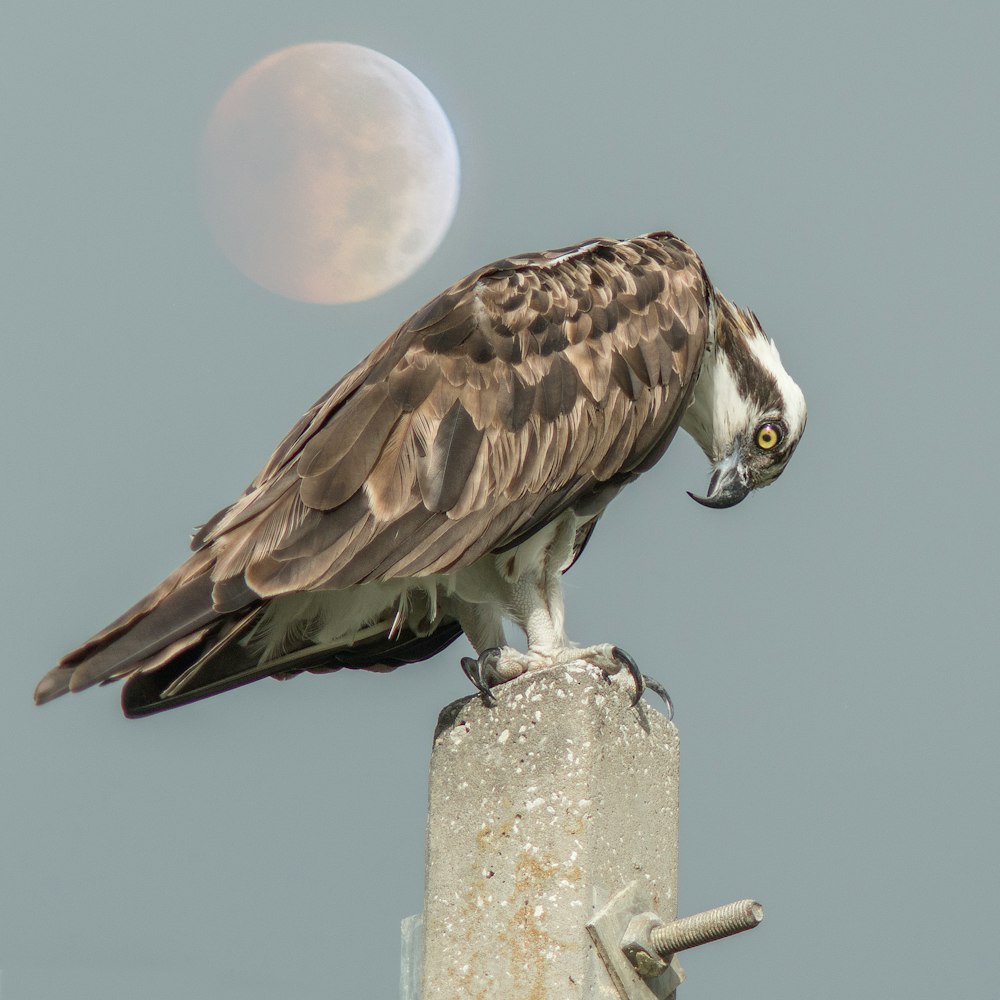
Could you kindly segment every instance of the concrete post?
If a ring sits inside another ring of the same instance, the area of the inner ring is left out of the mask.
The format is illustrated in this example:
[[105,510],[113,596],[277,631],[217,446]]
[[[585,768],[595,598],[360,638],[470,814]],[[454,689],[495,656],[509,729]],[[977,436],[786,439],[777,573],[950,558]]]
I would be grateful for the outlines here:
[[676,728],[647,702],[630,707],[631,684],[624,673],[610,682],[591,667],[577,665],[530,673],[497,689],[497,706],[488,709],[478,696],[453,703],[440,714],[431,761],[425,902],[423,917],[422,1000],[594,1000],[619,996],[585,926],[598,908],[631,883],[650,908],[667,920],[676,916],[678,792],[678,738]]

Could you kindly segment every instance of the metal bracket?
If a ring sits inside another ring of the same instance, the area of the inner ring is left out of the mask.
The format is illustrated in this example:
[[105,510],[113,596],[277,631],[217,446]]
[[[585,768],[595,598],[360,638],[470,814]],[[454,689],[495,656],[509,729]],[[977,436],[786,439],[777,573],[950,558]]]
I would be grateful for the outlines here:
[[421,1000],[422,994],[424,929],[422,913],[403,918],[401,925],[401,956],[400,979],[400,1000]]
[[642,906],[638,893],[638,883],[633,882],[608,902],[587,925],[588,929],[623,1000],[645,1000],[650,997],[667,998],[683,980],[685,975],[676,960],[676,952],[726,937],[757,926],[764,917],[763,906],[754,900],[745,899],[688,917],[666,922]]
[[633,881],[598,910],[586,925],[588,931],[622,1000],[666,1000],[684,980],[685,974],[675,956],[665,963],[662,971],[650,978],[643,978],[622,949],[621,942],[632,916],[648,909],[648,901],[640,897],[639,882]]

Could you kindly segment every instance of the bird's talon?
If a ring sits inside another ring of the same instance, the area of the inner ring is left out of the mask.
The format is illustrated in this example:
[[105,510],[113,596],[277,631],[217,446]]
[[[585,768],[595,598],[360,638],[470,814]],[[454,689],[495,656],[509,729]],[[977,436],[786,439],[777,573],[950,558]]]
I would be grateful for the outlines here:
[[481,694],[484,702],[489,707],[493,707],[496,703],[488,685],[482,677],[480,661],[471,657],[462,657],[461,666],[466,676]]
[[641,700],[645,687],[645,679],[634,659],[626,652],[618,646],[612,646],[611,652],[612,658],[626,668],[633,679],[635,687],[635,693],[631,703],[634,708]]
[[643,679],[646,688],[659,696],[665,704],[667,710],[666,715],[668,721],[672,721],[674,714],[674,708],[672,700],[666,688],[658,681],[644,674]]
[[466,676],[482,695],[484,703],[489,707],[496,706],[496,700],[492,693],[489,682],[490,673],[496,680],[494,665],[501,652],[499,648],[486,649],[478,658],[466,657],[461,658],[461,666]]

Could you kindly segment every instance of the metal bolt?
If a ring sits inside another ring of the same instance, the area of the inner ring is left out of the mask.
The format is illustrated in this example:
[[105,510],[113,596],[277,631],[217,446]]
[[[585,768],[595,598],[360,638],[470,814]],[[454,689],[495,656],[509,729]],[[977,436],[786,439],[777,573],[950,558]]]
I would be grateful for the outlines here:
[[669,954],[730,936],[736,933],[756,927],[763,920],[764,908],[760,903],[750,899],[745,899],[664,924],[651,930],[651,938],[655,951],[660,954]]
[[664,924],[655,913],[647,912],[633,917],[627,927],[620,946],[638,973],[644,978],[651,978],[664,972],[671,956],[676,952],[720,939],[757,926],[763,918],[764,910],[761,904],[751,899],[746,899]]

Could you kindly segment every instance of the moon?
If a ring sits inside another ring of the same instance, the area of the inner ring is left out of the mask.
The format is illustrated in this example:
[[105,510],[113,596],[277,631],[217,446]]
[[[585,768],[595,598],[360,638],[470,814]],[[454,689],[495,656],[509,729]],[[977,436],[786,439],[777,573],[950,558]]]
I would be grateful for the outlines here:
[[362,46],[339,42],[296,45],[268,55],[237,78],[218,101],[205,128],[201,150],[200,175],[203,209],[212,234],[225,255],[243,273],[264,288],[293,299],[316,303],[356,302],[376,296],[407,278],[436,251],[453,218],[459,193],[459,154],[453,130],[438,101],[416,76],[387,56]]

